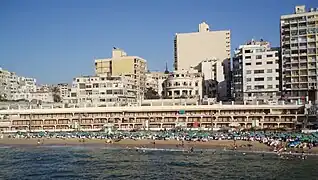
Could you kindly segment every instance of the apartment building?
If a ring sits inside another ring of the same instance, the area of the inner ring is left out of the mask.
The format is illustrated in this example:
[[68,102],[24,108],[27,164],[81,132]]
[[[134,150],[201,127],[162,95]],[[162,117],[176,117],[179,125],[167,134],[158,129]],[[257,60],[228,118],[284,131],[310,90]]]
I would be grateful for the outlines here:
[[280,19],[280,35],[282,55],[281,54],[282,64],[282,88],[285,98],[290,101],[298,100],[304,98],[308,95],[308,90],[313,89],[317,89],[317,78],[318,46],[318,8],[312,8],[307,12],[305,5],[302,6],[296,6],[294,14],[282,15]]
[[146,86],[145,87],[146,82],[147,62],[147,61],[140,57],[136,56],[128,56],[126,52],[121,49],[113,47],[112,52],[112,57],[107,59],[96,59],[95,62],[95,71],[96,75],[117,76],[126,76],[130,77],[134,79],[135,85],[137,91],[137,95],[138,99],[143,99],[144,93]]
[[215,60],[216,59],[219,61],[217,66],[219,66],[217,69],[217,81],[223,89],[218,92],[227,92],[218,95],[220,95],[219,99],[226,99],[230,91],[229,81],[228,76],[229,78],[230,69],[229,62],[231,55],[231,35],[230,30],[215,31],[211,31],[209,25],[204,22],[199,24],[198,32],[184,33],[178,33],[175,35],[174,46],[174,52],[175,56],[174,65],[175,70],[187,70],[192,67],[196,67],[203,61]]
[[202,99],[203,95],[203,77],[201,73],[196,70],[192,68],[188,70],[182,70],[171,72],[168,77],[164,82],[163,84],[164,94],[164,98],[172,99],[185,98],[191,98]]
[[[226,96],[226,86],[225,89],[221,86],[224,79],[223,69],[222,62],[215,58],[211,59],[202,61],[199,65],[195,67],[203,76],[204,78],[204,85],[203,96],[209,98],[215,98],[222,97]],[[217,82],[222,82],[220,83]]]
[[239,48],[235,51],[235,55],[233,59],[233,79],[234,97],[236,101],[241,101],[276,102],[280,98],[279,87],[279,50],[270,47],[270,43],[262,40],[258,41],[253,40],[243,45],[239,46]]
[[168,78],[169,74],[169,72],[150,72],[146,73],[146,89],[152,88],[153,89],[157,92],[160,97],[162,97],[164,93],[163,84],[164,81]]
[[70,88],[71,88],[69,84],[67,83],[59,83],[58,85],[57,83],[57,87],[58,93],[59,95],[62,100],[67,97],[69,97],[70,93]]
[[12,73],[8,71],[1,68],[0,69],[0,95],[1,99],[8,99],[10,96],[11,91],[10,86],[10,78],[12,74]]
[[70,97],[65,97],[64,102],[72,104],[88,104],[102,106],[129,105],[135,104],[137,100],[137,91],[135,87],[135,83],[133,78],[125,76],[113,76],[102,75],[98,76],[85,76],[74,78],[71,89],[70,93]]
[[3,99],[12,100],[17,100],[24,99],[29,100],[29,94],[35,92],[36,92],[36,81],[34,78],[30,78],[21,76],[18,76],[16,73],[5,70],[0,68],[0,95]]

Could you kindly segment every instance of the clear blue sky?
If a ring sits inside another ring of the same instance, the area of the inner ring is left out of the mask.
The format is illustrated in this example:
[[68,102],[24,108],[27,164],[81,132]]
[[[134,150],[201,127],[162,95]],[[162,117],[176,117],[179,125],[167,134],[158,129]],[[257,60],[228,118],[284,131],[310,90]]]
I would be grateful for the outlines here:
[[189,32],[196,31],[199,23],[204,20],[209,24],[212,30],[230,29],[232,33],[232,49],[252,38],[269,40],[275,46],[279,46],[279,23],[280,15],[293,13],[295,5],[304,5],[308,7],[318,7],[318,0],[116,0],[28,0],[1,0],[0,5],[0,67],[16,72],[20,75],[37,78],[40,83],[48,83],[71,82],[73,77],[81,75],[94,75],[94,57],[111,57],[111,47],[115,46],[123,49],[130,55],[136,55],[148,60],[148,66],[150,70],[164,70],[166,61],[172,69],[173,57],[173,44],[174,34],[178,32]]

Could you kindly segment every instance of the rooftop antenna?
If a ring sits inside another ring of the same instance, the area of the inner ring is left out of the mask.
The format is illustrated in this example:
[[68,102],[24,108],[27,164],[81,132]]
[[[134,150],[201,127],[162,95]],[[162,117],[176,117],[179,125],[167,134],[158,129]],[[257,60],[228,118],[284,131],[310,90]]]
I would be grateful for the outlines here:
[[165,73],[164,71],[165,74],[169,74],[169,72],[167,63],[166,61]]

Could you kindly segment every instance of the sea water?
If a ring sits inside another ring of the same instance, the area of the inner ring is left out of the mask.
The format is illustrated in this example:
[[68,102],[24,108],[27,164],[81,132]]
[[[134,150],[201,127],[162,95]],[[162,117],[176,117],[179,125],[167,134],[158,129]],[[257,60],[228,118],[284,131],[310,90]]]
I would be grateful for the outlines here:
[[190,153],[178,150],[152,149],[127,149],[94,147],[51,146],[29,147],[13,147],[0,149],[0,179],[27,179],[36,180],[41,179],[45,180],[52,179],[132,179],[156,179],[160,180],[177,179],[183,180],[192,179],[196,180],[207,179],[214,179],[219,180],[223,179],[234,180],[242,179],[253,180],[269,179],[282,180],[305,180],[318,179],[318,156],[310,156],[305,161],[296,156],[291,156],[287,159],[281,159],[275,154],[265,153],[241,152],[225,151],[221,150],[197,151]]

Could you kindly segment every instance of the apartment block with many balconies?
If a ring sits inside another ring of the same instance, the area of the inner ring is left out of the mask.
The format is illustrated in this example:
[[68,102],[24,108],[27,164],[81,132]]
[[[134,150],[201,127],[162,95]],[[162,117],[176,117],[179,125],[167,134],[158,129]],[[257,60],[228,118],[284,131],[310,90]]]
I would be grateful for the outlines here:
[[96,59],[95,62],[95,71],[96,75],[117,76],[126,76],[130,77],[134,79],[135,85],[137,92],[137,96],[139,100],[143,99],[146,88],[145,84],[146,84],[147,61],[140,57],[136,56],[128,56],[126,52],[125,53],[122,49],[116,48],[114,47],[112,51],[112,58],[102,59]]
[[98,76],[85,76],[74,78],[71,89],[70,93],[70,97],[65,97],[64,102],[72,104],[90,104],[96,106],[112,106],[119,105],[117,106],[126,105],[131,105],[136,103],[137,97],[134,79],[130,77],[124,76],[111,76],[102,75]]
[[317,88],[318,64],[318,8],[312,8],[307,12],[305,6],[295,6],[295,14],[283,15],[280,19],[280,34],[282,55],[282,88],[285,98],[290,101],[298,100],[307,96],[310,89]]
[[233,59],[233,80],[234,96],[235,100],[239,101],[243,101],[250,102],[255,101],[267,103],[268,102],[277,102],[280,97],[279,88],[279,50],[271,48],[269,42],[263,41],[256,41],[252,40],[244,45],[239,46],[239,48],[235,51],[235,55]]

